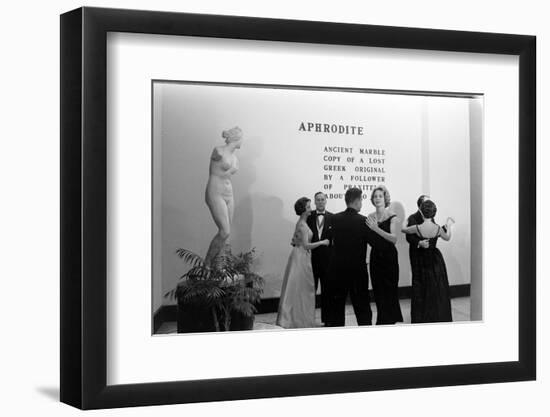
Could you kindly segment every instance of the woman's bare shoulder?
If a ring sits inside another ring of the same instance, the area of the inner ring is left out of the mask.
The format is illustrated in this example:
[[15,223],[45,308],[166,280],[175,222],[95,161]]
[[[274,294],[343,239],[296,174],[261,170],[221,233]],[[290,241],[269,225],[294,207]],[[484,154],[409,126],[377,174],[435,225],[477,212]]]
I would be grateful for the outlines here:
[[299,223],[298,221],[297,228],[301,231],[305,231],[309,230],[309,227],[306,222],[300,221]]

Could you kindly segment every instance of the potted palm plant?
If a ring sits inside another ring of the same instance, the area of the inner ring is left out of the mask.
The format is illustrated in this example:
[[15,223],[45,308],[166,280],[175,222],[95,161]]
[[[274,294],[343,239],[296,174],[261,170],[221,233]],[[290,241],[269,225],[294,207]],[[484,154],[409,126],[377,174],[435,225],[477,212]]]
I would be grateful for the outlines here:
[[228,245],[216,258],[210,266],[206,266],[203,258],[193,252],[186,249],[178,248],[176,253],[184,262],[190,266],[189,270],[181,276],[176,288],[166,293],[165,297],[176,298],[178,307],[177,321],[178,325],[178,333],[238,330],[249,330],[253,328],[256,306],[260,301],[264,281],[262,277],[252,271],[252,266],[256,257],[254,248],[249,251],[234,255]]

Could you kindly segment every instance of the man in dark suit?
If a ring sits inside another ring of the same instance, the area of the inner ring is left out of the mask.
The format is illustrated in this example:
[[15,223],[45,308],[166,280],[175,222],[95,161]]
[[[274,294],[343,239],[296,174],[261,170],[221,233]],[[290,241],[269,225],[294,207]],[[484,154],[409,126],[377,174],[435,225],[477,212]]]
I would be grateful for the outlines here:
[[[409,255],[411,266],[412,277],[411,280],[412,285],[411,308],[411,322],[415,323],[420,321],[420,317],[417,317],[421,312],[416,308],[415,301],[423,298],[421,283],[419,281],[420,278],[417,273],[419,269],[418,260],[419,262],[419,252],[429,247],[429,239],[421,239],[416,233],[407,233],[406,238],[409,244]],[[428,195],[421,195],[417,200],[417,204],[418,210],[407,218],[407,227],[423,223],[424,219],[420,211],[420,207],[423,202],[430,199]]]
[[357,188],[349,188],[345,194],[346,210],[333,215],[331,219],[332,252],[330,261],[327,281],[330,291],[329,310],[327,326],[345,326],[345,306],[347,295],[350,295],[355,314],[359,325],[372,325],[372,317],[368,288],[368,271],[366,261],[367,244],[372,242],[374,232],[366,225],[366,217],[359,214],[362,206],[362,191]]
[[[417,251],[423,248],[427,248],[428,244],[427,239],[422,240],[417,234],[407,233],[406,235],[406,239],[409,244],[409,253],[411,261],[411,265],[412,267],[413,258],[416,260]],[[429,196],[425,195],[421,195],[417,200],[417,204],[418,210],[413,214],[408,217],[407,223],[407,227],[423,223],[424,219],[422,215],[419,210],[421,205],[425,200],[430,200]]]
[[[320,246],[312,250],[311,255],[312,266],[315,283],[315,288],[316,292],[320,281],[321,285],[321,321],[326,324],[327,320],[327,305],[329,293],[326,282],[331,250],[331,246]],[[313,233],[312,239],[312,243],[326,239],[330,240],[331,226],[331,218],[333,214],[326,210],[327,196],[322,192],[317,192],[314,197],[316,210],[311,212],[306,222]]]

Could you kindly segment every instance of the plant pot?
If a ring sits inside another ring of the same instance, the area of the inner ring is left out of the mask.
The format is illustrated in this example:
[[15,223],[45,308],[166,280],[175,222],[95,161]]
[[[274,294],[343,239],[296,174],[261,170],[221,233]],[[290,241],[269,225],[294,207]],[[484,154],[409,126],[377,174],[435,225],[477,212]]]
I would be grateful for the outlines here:
[[236,311],[231,311],[231,321],[229,330],[232,331],[248,330],[252,330],[254,325],[255,317],[254,315],[250,316],[247,316],[241,313]]
[[206,303],[201,303],[200,301],[188,302],[185,303],[178,299],[177,318],[177,333],[204,332],[212,332],[216,331],[216,327],[213,310],[211,307],[206,306]]

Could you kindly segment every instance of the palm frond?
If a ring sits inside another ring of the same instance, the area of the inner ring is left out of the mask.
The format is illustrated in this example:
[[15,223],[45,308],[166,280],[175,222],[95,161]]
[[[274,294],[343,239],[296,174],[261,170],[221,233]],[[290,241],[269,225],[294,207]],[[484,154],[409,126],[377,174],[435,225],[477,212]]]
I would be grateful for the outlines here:
[[188,270],[185,274],[180,277],[180,279],[197,280],[204,280],[211,279],[212,275],[211,270],[203,265],[196,265]]
[[189,250],[181,248],[176,249],[176,253],[184,262],[189,264],[193,267],[200,265],[204,265],[204,259],[199,255]]
[[263,287],[265,281],[264,278],[259,275],[255,273],[250,272],[246,274],[245,275],[244,280],[246,285],[251,285],[254,287],[259,288]]
[[177,297],[182,301],[192,303],[194,302],[201,303],[205,302],[210,305],[215,305],[221,302],[225,294],[225,292],[221,289],[216,281],[208,280],[204,280],[200,281],[197,281],[191,284],[188,283],[178,286],[177,291]]
[[169,291],[164,294],[164,298],[168,298],[171,299],[176,298],[176,295],[177,289],[175,288]]
[[249,317],[253,315],[257,310],[255,305],[261,301],[261,295],[263,291],[264,279],[259,275],[252,271],[253,265],[256,258],[255,247],[246,252],[242,252],[236,255],[232,253],[230,245],[226,245],[209,266],[205,265],[203,258],[190,250],[179,248],[175,252],[185,263],[190,265],[190,269],[181,276],[176,288],[165,293],[165,297],[175,298],[184,303],[196,303],[211,306],[215,316],[220,319],[218,328],[228,330],[230,321],[231,311],[235,311]]
[[212,264],[212,268],[216,270],[225,269],[223,268],[233,267],[233,256],[230,251],[231,250],[223,250],[213,259]]

